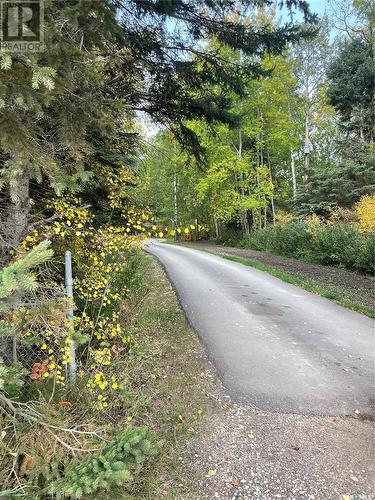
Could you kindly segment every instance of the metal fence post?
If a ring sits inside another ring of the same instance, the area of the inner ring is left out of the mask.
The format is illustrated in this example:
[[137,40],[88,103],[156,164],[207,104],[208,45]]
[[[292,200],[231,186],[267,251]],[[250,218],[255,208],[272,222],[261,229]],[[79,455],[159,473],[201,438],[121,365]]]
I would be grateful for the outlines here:
[[[71,251],[65,251],[65,292],[67,297],[69,301],[69,307],[66,314],[67,319],[69,323],[69,328],[73,330],[73,288],[72,265]],[[73,360],[67,364],[67,369],[69,382],[74,383],[76,379],[76,361],[75,344],[74,341],[69,345],[70,349],[70,358]]]

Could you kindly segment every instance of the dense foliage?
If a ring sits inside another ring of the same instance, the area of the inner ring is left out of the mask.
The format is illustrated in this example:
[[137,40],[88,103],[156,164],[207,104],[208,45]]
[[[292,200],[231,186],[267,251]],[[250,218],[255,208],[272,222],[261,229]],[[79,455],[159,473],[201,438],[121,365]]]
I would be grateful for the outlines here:
[[239,247],[265,251],[287,256],[299,258],[326,265],[340,266],[352,270],[373,274],[375,270],[375,234],[362,234],[356,228],[346,224],[322,224],[313,221],[311,222],[294,222],[283,226],[269,227],[257,230],[246,236],[237,243]]
[[[141,249],[145,236],[197,239],[231,232],[234,241],[256,248],[367,272],[373,271],[373,119],[373,15],[366,0],[356,1],[355,8],[362,26],[343,36],[336,51],[330,46],[329,19],[318,23],[303,0],[284,0],[277,8],[272,0],[211,1],[115,0],[45,0],[45,47],[43,52],[15,53],[0,52],[0,263],[0,401],[2,432],[0,495],[46,498],[77,498],[119,491],[126,496],[148,463],[156,438],[145,427],[132,427],[133,388],[148,383],[135,381],[127,363],[136,359],[142,369],[144,345],[129,331],[130,319],[138,317],[134,301],[141,283]],[[73,254],[74,300],[64,296],[64,255],[67,249]],[[309,212],[321,216],[318,224],[295,219]]]
[[97,495],[116,487],[120,488],[125,483],[132,482],[134,474],[138,474],[141,470],[146,457],[154,451],[154,445],[146,428],[128,429],[119,433],[107,444],[97,451],[78,463],[72,462],[64,472],[63,476],[52,481],[48,487],[48,492],[56,498],[70,498],[77,499],[89,495]]
[[[161,130],[149,143],[148,152],[138,167],[141,176],[147,179],[146,192],[154,212],[161,221],[197,220],[210,228],[210,236],[222,241],[236,242],[244,235],[250,234],[248,241],[254,241],[259,237],[251,233],[266,227],[265,233],[279,235],[267,226],[277,226],[283,213],[287,212],[291,219],[315,214],[330,224],[345,223],[348,227],[327,230],[332,236],[332,246],[340,230],[348,233],[347,241],[367,239],[357,231],[372,231],[374,217],[369,209],[355,210],[356,203],[363,204],[375,194],[374,103],[374,13],[370,2],[363,0],[352,3],[348,0],[349,18],[342,21],[343,12],[331,12],[332,18],[321,18],[314,38],[303,38],[295,45],[289,44],[280,54],[269,51],[256,61],[260,70],[257,77],[245,71],[242,81],[243,93],[239,96],[231,94],[230,111],[238,119],[230,125],[217,122],[210,123],[200,120],[185,120],[184,124],[196,134],[205,150],[205,163],[199,162],[177,143],[179,138]],[[222,43],[214,36],[205,48],[205,52],[216,50],[227,68],[237,65],[244,69],[255,60],[253,56]],[[265,25],[276,33],[279,29],[273,10],[265,8],[247,18],[247,25],[255,30]],[[371,264],[347,261],[348,268],[371,272]],[[320,257],[318,261],[326,264],[343,263],[342,259]],[[367,223],[362,222],[360,214],[367,213]],[[293,240],[294,225],[281,231],[290,231]],[[212,92],[216,94],[217,87],[210,82]],[[273,252],[283,251],[273,244]]]

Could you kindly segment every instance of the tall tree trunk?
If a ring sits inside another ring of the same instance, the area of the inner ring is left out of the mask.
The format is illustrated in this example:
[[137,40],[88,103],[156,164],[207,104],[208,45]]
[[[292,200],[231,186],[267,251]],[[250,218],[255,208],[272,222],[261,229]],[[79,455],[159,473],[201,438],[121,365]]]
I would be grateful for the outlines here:
[[[262,128],[257,138],[258,142],[257,143],[257,167],[264,167],[264,161],[263,144],[262,140],[263,136],[263,126],[262,124]],[[258,210],[258,215],[259,219],[258,228],[261,229],[262,227],[262,207],[260,206]],[[260,180],[259,175],[258,168],[257,168],[256,177],[256,185],[258,189],[260,185]],[[260,120],[261,116],[261,111],[259,107],[257,107],[257,116]],[[265,198],[263,194],[263,201],[265,201]]]
[[275,211],[274,198],[272,194],[271,201],[272,218],[273,226],[277,225],[276,224],[276,213]]
[[310,154],[310,146],[309,125],[309,119],[308,110],[306,110],[305,117],[305,125],[304,146],[304,180],[306,181],[308,177],[309,162]]
[[10,250],[17,250],[20,244],[27,234],[28,230],[30,205],[30,198],[29,191],[30,177],[27,169],[23,169],[17,176],[14,185],[10,194],[10,201],[7,210],[7,219],[5,223],[5,241],[2,248],[5,261],[10,259]]
[[221,229],[220,220],[215,217],[214,216],[215,231],[216,235],[216,239],[219,239],[221,236]]
[[[257,216],[259,220],[258,221],[258,229],[261,229],[262,225],[262,220],[261,207],[260,207],[256,209]],[[259,179],[259,173],[257,169],[256,176],[256,185],[258,189],[260,184]]]
[[[271,206],[273,223],[274,227],[276,224],[276,217],[274,201],[274,191],[272,188],[271,201]],[[267,151],[267,158],[269,171],[270,175],[270,179],[273,186],[273,178],[271,165],[270,160],[269,151]]]
[[254,222],[254,215],[253,210],[247,210],[246,217],[247,217],[247,221],[249,229],[249,233],[253,226]]
[[290,148],[291,154],[291,170],[292,180],[293,196],[293,200],[295,200],[296,199],[297,191],[296,174],[295,171],[295,162],[294,153],[292,149],[293,148]]
[[249,234],[250,230],[248,219],[247,211],[243,211],[245,212],[241,212],[241,218],[240,216],[242,231],[244,235],[245,235]]
[[[250,230],[248,222],[247,211],[244,211],[240,213],[240,219],[242,231],[243,234],[249,234],[249,230]],[[242,158],[242,132],[243,131],[239,130],[238,135],[238,145],[237,154],[239,158]],[[240,176],[240,180],[241,184],[240,189],[240,193],[241,197],[245,197],[245,192],[243,184],[243,175],[241,172]]]
[[177,176],[176,172],[175,171],[173,184],[174,202],[174,218],[175,234],[174,239],[178,241],[179,234],[177,230],[179,223],[178,203],[177,192],[178,187]]

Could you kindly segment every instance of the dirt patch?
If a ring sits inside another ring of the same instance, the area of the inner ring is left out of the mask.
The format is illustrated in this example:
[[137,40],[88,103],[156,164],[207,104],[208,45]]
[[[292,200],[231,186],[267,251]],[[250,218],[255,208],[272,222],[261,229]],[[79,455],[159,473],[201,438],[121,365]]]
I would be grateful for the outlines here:
[[275,269],[289,274],[299,279],[315,284],[319,285],[327,289],[338,293],[348,300],[371,309],[375,309],[375,281],[373,277],[361,275],[344,269],[326,266],[310,263],[292,258],[275,255],[270,253],[218,245],[213,243],[197,242],[192,243],[184,243],[184,245],[203,250],[208,250],[220,254],[224,254],[236,256],[253,260],[267,265]]

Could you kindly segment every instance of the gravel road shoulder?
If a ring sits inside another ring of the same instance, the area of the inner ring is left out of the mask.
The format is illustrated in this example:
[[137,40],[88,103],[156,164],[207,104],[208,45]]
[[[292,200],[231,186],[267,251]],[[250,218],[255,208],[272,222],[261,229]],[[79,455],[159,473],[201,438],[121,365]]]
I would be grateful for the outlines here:
[[[185,472],[183,480],[193,488],[194,493],[182,498],[201,500],[205,499],[288,500],[375,500],[375,469],[374,422],[362,420],[360,414],[358,418],[329,416],[324,417],[266,412],[254,407],[230,403],[223,386],[216,396],[219,403],[216,413],[210,413],[198,436],[188,442],[187,451],[179,458]],[[218,377],[211,365],[203,376],[212,379]]]
[[[191,357],[200,360],[203,371],[194,373],[196,380],[196,388],[201,394],[202,419],[199,431],[178,448],[180,466],[176,470],[179,477],[177,484],[175,477],[165,478],[161,496],[181,500],[241,499],[246,500],[375,500],[375,422],[365,419],[359,414],[353,417],[327,416],[317,416],[263,411],[253,406],[236,404],[231,401],[219,379],[216,369],[208,359],[204,349],[197,337],[194,348],[190,353]],[[186,374],[196,369],[196,363],[188,361],[184,370]],[[186,406],[187,415],[192,411]]]

